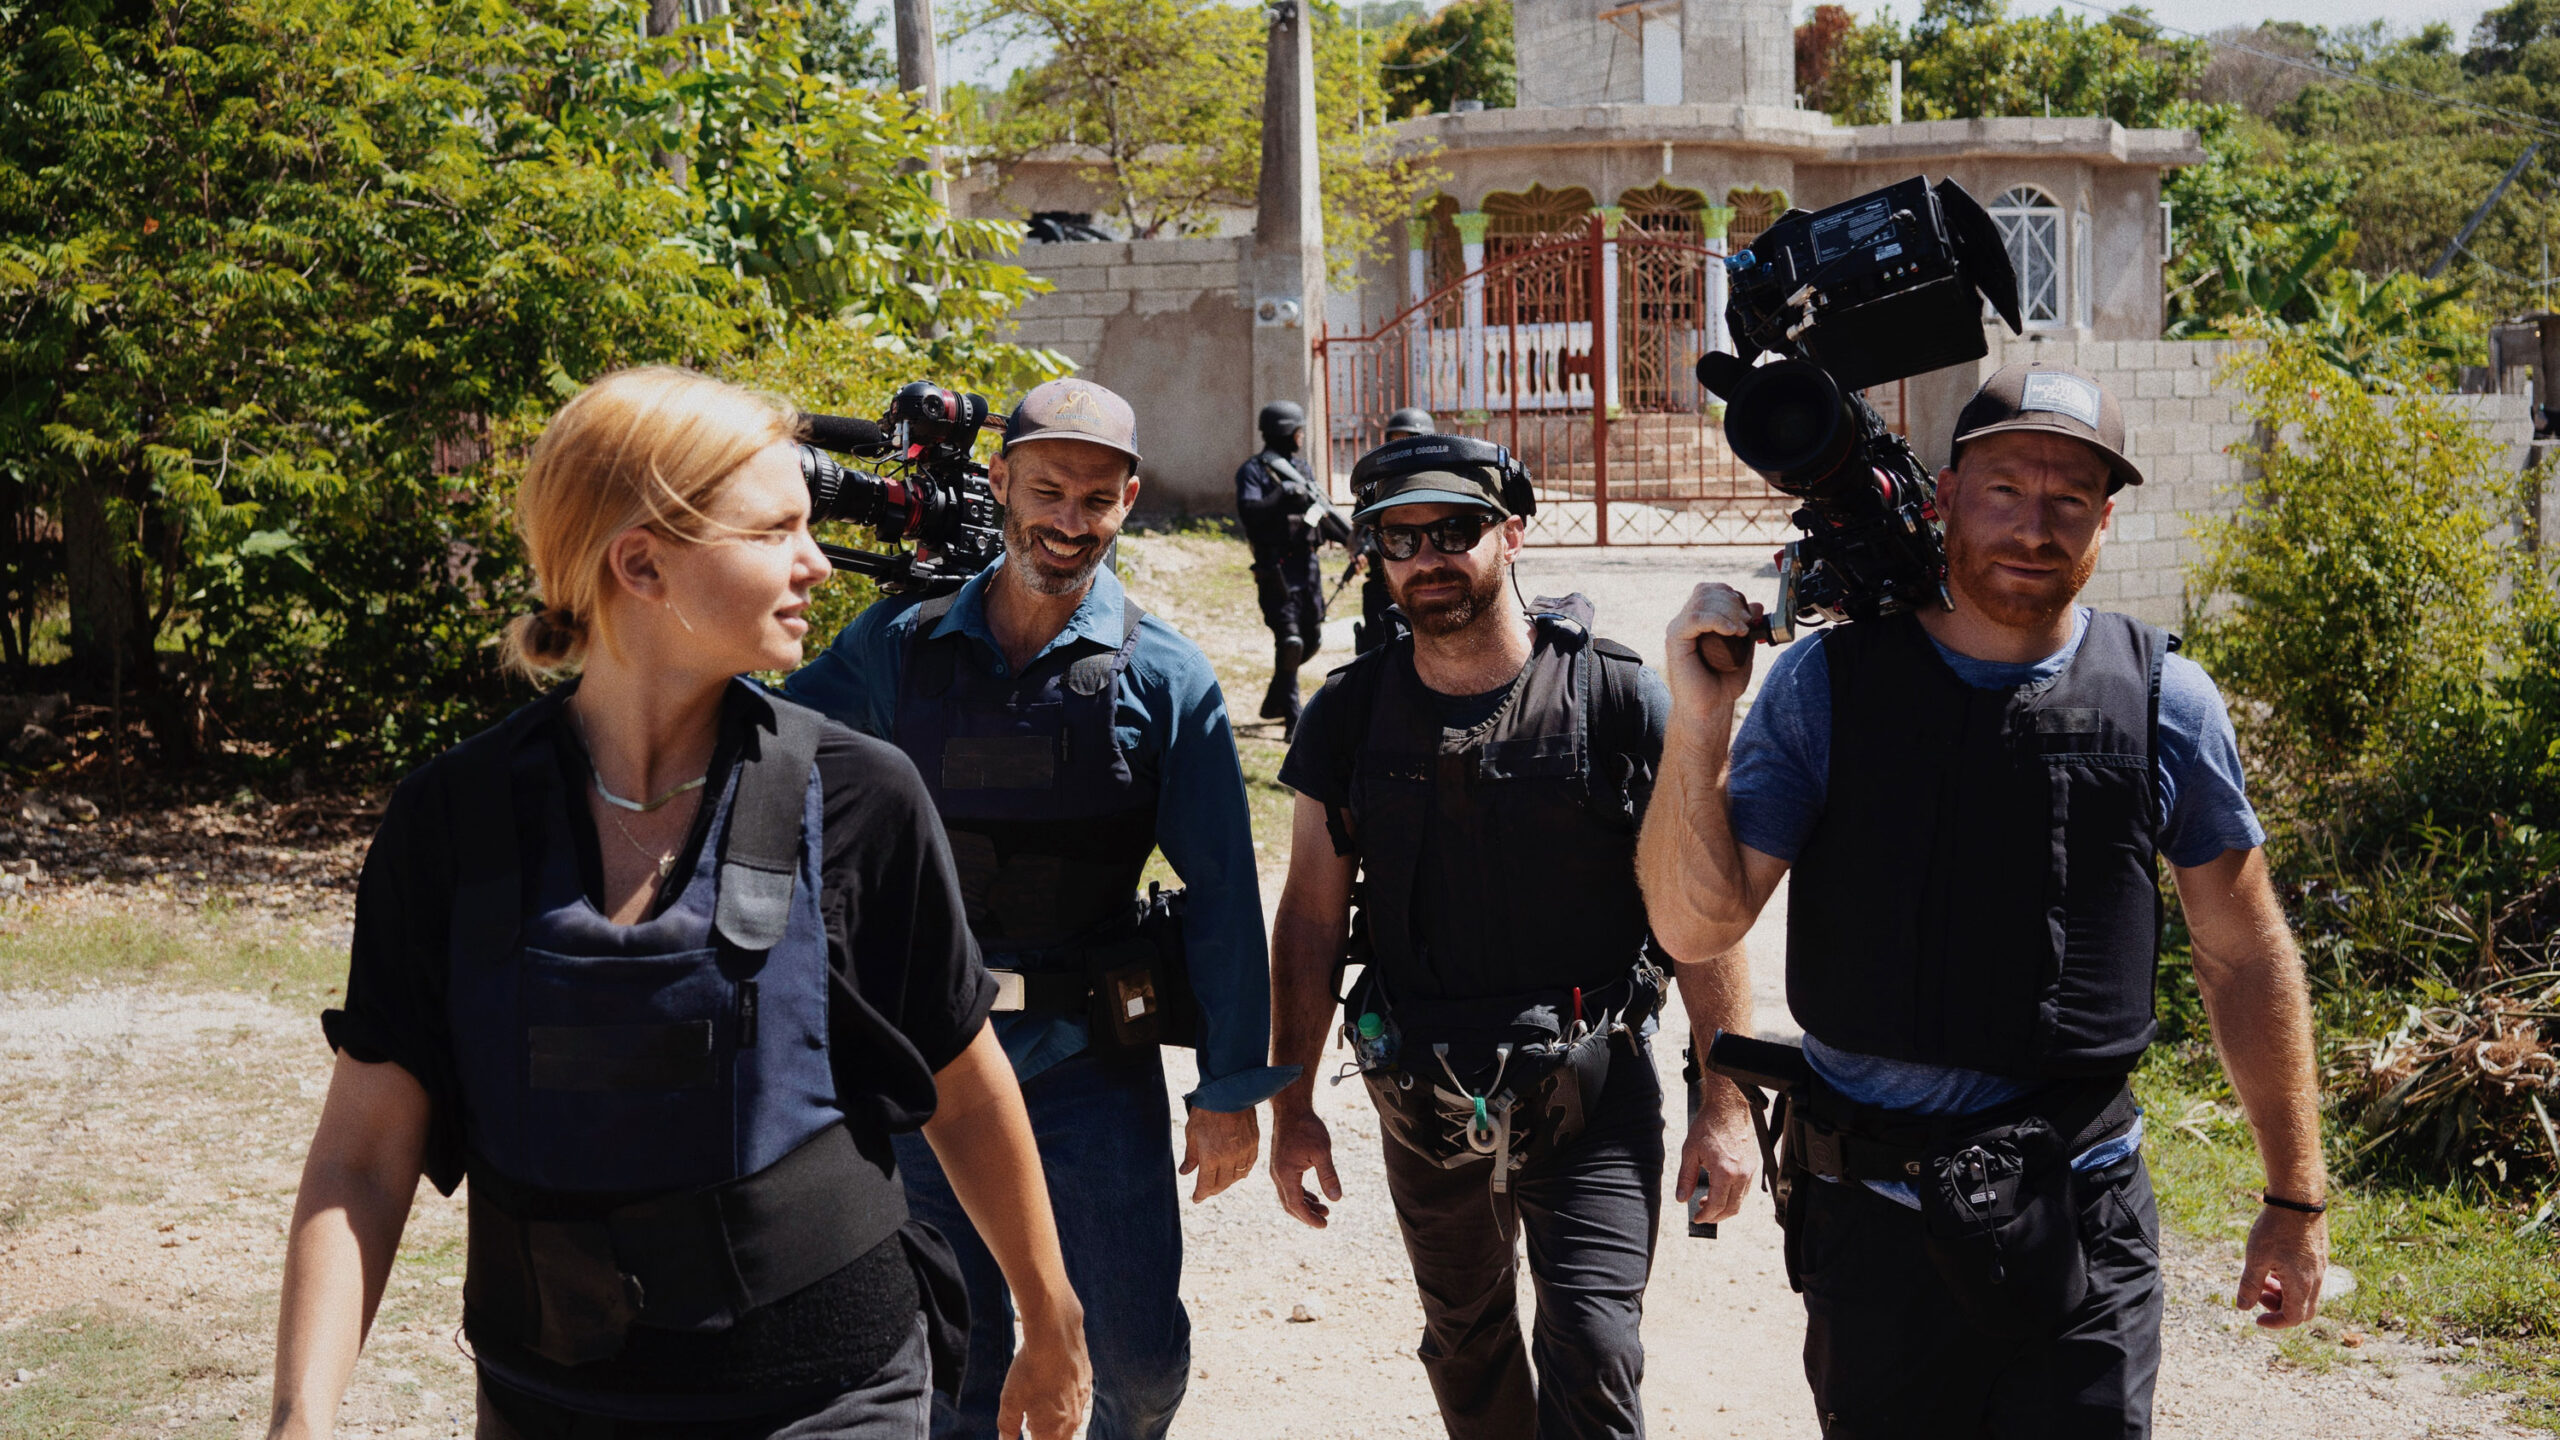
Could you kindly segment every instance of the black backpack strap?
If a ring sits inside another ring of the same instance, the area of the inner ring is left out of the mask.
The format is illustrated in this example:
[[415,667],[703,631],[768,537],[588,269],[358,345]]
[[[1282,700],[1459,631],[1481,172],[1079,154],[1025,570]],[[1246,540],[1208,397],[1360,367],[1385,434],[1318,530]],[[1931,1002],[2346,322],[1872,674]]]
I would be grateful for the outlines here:
[[[1413,645],[1409,631],[1359,656],[1327,677],[1323,689],[1334,693],[1334,704],[1342,707],[1347,718],[1335,721],[1335,733],[1353,747],[1354,756],[1368,737],[1388,659],[1400,647]],[[1349,818],[1342,807],[1326,805],[1326,824],[1337,854],[1348,858],[1357,853]],[[1326,757],[1329,763],[1343,757]]]
[[1590,775],[1589,799],[1605,814],[1640,823],[1653,786],[1655,761],[1645,753],[1648,731],[1641,681],[1642,656],[1617,642],[1596,636],[1590,641],[1590,686],[1586,719]]
[[906,661],[901,683],[906,692],[936,698],[948,690],[954,677],[957,660],[953,642],[936,640],[932,633],[957,602],[957,590],[925,601],[915,607],[907,641]]
[[1112,652],[1084,656],[1071,664],[1066,677],[1067,687],[1075,694],[1086,696],[1102,694],[1115,687],[1131,662],[1145,612],[1136,601],[1123,595],[1123,634],[1119,646]]
[[523,915],[525,878],[520,864],[515,799],[520,787],[515,770],[523,755],[523,738],[562,706],[571,689],[563,686],[522,708],[449,754],[450,833],[454,862],[448,945],[450,956],[497,960],[513,956]]
[[752,696],[761,706],[749,723],[721,851],[715,924],[720,934],[742,950],[761,953],[781,941],[787,928],[802,852],[806,793],[824,722],[817,712],[757,690]]

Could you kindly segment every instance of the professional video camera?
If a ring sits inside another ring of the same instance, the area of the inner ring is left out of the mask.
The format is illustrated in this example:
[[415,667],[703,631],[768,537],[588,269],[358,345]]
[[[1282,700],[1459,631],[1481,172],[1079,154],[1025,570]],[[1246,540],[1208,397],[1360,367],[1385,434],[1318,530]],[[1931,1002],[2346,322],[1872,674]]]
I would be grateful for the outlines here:
[[[802,474],[811,494],[812,524],[839,519],[872,528],[889,547],[910,541],[912,549],[874,552],[821,543],[820,548],[834,567],[875,577],[887,592],[937,594],[954,589],[986,566],[1002,549],[1001,518],[983,466],[973,456],[974,439],[991,417],[988,398],[918,382],[898,390],[880,422],[823,414],[806,415],[809,443],[799,446]],[[830,451],[880,462],[881,473],[846,467]]]
[[1952,178],[1933,187],[1918,176],[1817,212],[1789,210],[1745,251],[1728,258],[1728,325],[1738,353],[1708,352],[1696,364],[1698,379],[1726,402],[1725,433],[1734,454],[1779,489],[1807,501],[1791,518],[1806,535],[1780,552],[1780,598],[1769,614],[1768,644],[1791,641],[1796,622],[1860,620],[1948,602],[1933,477],[1858,392],[1987,354],[1979,304],[1986,299],[2014,332],[2020,325],[2016,277],[1996,225]]

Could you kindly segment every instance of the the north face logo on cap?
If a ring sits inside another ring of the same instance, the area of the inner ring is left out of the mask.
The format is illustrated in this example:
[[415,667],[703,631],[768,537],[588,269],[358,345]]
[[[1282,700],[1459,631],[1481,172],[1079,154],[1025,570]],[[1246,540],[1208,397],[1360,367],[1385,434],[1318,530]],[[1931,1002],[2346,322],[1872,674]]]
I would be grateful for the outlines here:
[[2055,371],[2031,371],[2025,376],[2019,407],[2020,411],[2042,410],[2070,416],[2094,430],[2100,425],[2101,395],[2097,385],[2081,376]]
[[1062,392],[1049,397],[1049,403],[1043,407],[1048,413],[1041,419],[1048,425],[1078,423],[1098,425],[1103,419],[1099,405],[1091,393],[1079,387],[1062,387]]

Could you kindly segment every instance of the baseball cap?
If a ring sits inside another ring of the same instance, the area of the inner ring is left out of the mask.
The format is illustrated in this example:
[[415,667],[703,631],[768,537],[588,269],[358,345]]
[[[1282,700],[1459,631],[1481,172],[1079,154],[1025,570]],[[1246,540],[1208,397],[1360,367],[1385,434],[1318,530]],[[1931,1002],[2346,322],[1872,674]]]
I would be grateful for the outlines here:
[[1123,398],[1096,383],[1076,378],[1063,378],[1043,383],[1025,394],[1006,421],[1001,453],[1008,453],[1017,445],[1035,440],[1072,439],[1098,445],[1125,455],[1134,467],[1141,457],[1135,446],[1134,412]]
[[1457,470],[1422,470],[1381,482],[1353,517],[1355,523],[1371,520],[1391,507],[1435,504],[1472,505],[1493,511],[1498,515],[1509,514],[1499,500],[1494,477],[1474,475]]
[[1959,414],[1953,444],[1956,455],[1968,442],[1993,434],[2034,431],[2064,435],[2092,446],[2106,460],[2113,479],[2109,489],[2144,483],[2144,476],[2123,453],[2124,430],[2119,403],[2094,377],[2074,368],[2040,361],[2007,365],[1985,382]]

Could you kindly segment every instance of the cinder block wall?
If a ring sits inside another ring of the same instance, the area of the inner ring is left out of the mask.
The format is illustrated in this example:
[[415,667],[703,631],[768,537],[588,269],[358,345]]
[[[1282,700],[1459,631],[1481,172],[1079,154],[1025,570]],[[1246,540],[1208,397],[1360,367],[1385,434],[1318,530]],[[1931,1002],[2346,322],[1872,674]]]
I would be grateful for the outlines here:
[[1026,245],[1018,259],[1032,274],[1048,279],[1055,289],[1020,306],[1009,339],[1059,350],[1079,365],[1078,373],[1126,397],[1136,413],[1142,462],[1140,508],[1147,513],[1223,514],[1233,512],[1232,473],[1254,447],[1252,315],[1242,282],[1246,238]]
[[[2240,345],[2235,342],[2163,341],[2037,341],[2001,335],[1983,361],[1915,379],[1909,387],[1911,434],[1925,464],[1944,465],[1957,412],[1979,383],[2005,364],[2035,360],[2070,365],[2093,374],[2117,397],[2125,415],[2128,457],[2145,472],[2146,484],[2118,493],[2112,534],[2084,597],[2089,603],[2174,628],[2188,609],[2188,573],[2203,549],[2192,533],[2199,520],[2235,509],[2242,502],[2251,432],[2243,392],[2223,380],[2223,369]],[[2445,397],[2497,435],[2513,468],[2525,465],[2533,428],[2528,400],[2518,395],[2464,395]]]

